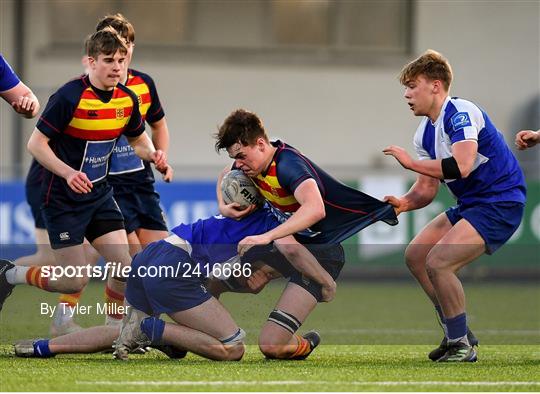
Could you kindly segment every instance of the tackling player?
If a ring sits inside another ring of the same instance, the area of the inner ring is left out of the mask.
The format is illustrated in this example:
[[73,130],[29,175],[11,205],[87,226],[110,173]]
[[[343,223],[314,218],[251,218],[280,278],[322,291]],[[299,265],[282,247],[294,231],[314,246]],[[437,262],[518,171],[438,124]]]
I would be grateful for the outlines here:
[[[293,234],[297,241],[310,247],[311,252],[335,281],[344,265],[344,253],[341,242],[372,223],[382,220],[391,225],[397,224],[396,215],[391,206],[348,186],[334,179],[294,148],[280,141],[270,142],[260,118],[254,113],[240,109],[231,113],[225,120],[216,136],[216,150],[226,149],[229,155],[234,161],[234,166],[252,178],[281,224],[277,227],[260,235],[245,237],[239,244],[239,252],[243,255],[255,245],[263,246],[250,251],[259,254],[262,261],[275,261],[279,266],[280,255],[271,254],[272,247],[267,245],[273,242],[279,249],[294,253],[299,247],[282,238]],[[263,354],[269,358],[287,359],[294,358],[305,349],[309,348],[309,342],[320,341],[320,338],[303,338],[296,333],[303,322],[321,299],[320,286],[298,275],[291,275],[289,282],[262,330],[259,339],[259,347]],[[220,212],[226,217],[241,218],[253,208],[238,210],[238,204],[224,204],[219,186],[217,190]],[[224,174],[229,169],[225,169],[218,181],[219,185]]]
[[432,361],[449,362],[476,361],[477,355],[474,346],[478,343],[467,328],[464,291],[456,273],[484,253],[492,254],[509,239],[521,223],[526,197],[526,188],[523,173],[501,134],[484,111],[470,101],[448,96],[452,78],[452,71],[449,63],[439,52],[429,50],[404,67],[400,75],[400,81],[405,87],[404,97],[415,116],[423,117],[414,137],[414,144],[419,160],[413,160],[404,149],[398,146],[390,146],[384,149],[384,154],[394,156],[403,167],[418,173],[417,180],[408,192],[399,198],[392,196],[386,198],[395,208],[398,213],[419,209],[429,204],[435,198],[440,183],[444,183],[457,200],[457,206],[450,208],[433,219],[410,243],[405,253],[406,264],[435,306],[444,328],[445,336],[440,346],[429,354]]
[[[188,350],[205,357],[218,360],[239,360],[244,352],[243,340],[245,333],[236,324],[226,309],[207,291],[204,281],[209,273],[215,272],[213,267],[219,263],[223,272],[228,263],[233,277],[244,277],[244,268],[250,265],[241,265],[237,255],[237,243],[247,235],[262,233],[280,224],[268,209],[262,208],[239,220],[216,216],[186,225],[182,224],[172,230],[172,235],[163,240],[152,243],[134,258],[126,290],[126,300],[130,306],[123,323],[120,335],[116,341],[116,358],[127,359],[129,353],[139,347],[151,346],[163,351],[172,358],[182,358]],[[15,354],[22,357],[50,357],[60,353],[86,353],[104,350],[111,347],[119,332],[118,327],[100,326],[48,340],[19,341],[15,346]],[[293,266],[313,281],[321,285],[323,301],[332,301],[337,286],[332,278],[306,249],[299,246],[291,256],[283,250]],[[305,358],[318,343],[308,343],[308,348],[299,352],[296,358]],[[166,323],[158,317],[162,312],[170,316],[175,323]],[[294,245],[294,239],[290,237],[286,241]],[[151,272],[161,272],[161,275],[150,275]],[[165,274],[170,267],[170,274]]]

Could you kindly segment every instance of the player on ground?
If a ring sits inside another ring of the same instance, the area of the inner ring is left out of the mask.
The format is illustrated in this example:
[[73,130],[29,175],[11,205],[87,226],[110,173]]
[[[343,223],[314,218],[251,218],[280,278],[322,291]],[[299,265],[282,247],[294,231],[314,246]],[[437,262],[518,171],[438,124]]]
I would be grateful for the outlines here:
[[4,58],[0,52],[0,97],[10,104],[16,112],[27,118],[32,118],[36,116],[40,108],[39,101],[33,93],[18,77]]
[[[122,216],[112,195],[112,189],[106,180],[108,161],[116,140],[121,134],[125,134],[138,154],[146,160],[153,161],[160,171],[166,171],[167,165],[162,152],[155,150],[149,138],[144,132],[144,124],[139,112],[137,98],[131,91],[118,83],[125,65],[127,50],[125,43],[112,27],[92,34],[86,42],[86,48],[89,59],[89,75],[71,81],[58,90],[51,98],[28,143],[29,152],[49,171],[45,185],[47,189],[43,212],[52,248],[59,266],[80,266],[86,264],[83,243],[85,236],[106,260],[123,266],[131,264]],[[15,285],[25,283],[50,291],[69,293],[79,292],[89,280],[88,276],[80,277],[63,276],[55,280],[49,280],[48,270],[40,266],[14,266],[4,259],[0,264],[0,306],[9,295]],[[122,305],[125,286],[125,278],[108,278],[106,297],[111,305]]]
[[[310,245],[310,251],[335,281],[344,263],[344,254],[341,242],[370,224],[382,220],[389,224],[397,224],[396,215],[391,206],[337,181],[292,147],[280,141],[270,142],[261,120],[253,113],[240,108],[229,115],[217,133],[215,146],[217,150],[226,149],[235,166],[253,179],[261,193],[269,203],[274,213],[281,223],[278,227],[260,235],[247,237],[239,243],[239,251],[242,255],[255,245],[263,245],[250,251],[259,254],[263,261],[280,261],[279,255],[271,254],[271,242],[281,249],[289,249],[291,254],[298,247],[281,238],[293,235],[302,244]],[[291,279],[263,328],[259,338],[259,348],[268,358],[289,359],[308,348],[308,343],[321,338],[303,338],[295,333],[320,300],[320,286],[310,280],[303,280],[302,275],[293,275]],[[217,192],[220,211],[224,216],[235,218],[242,217],[252,209],[238,210],[238,204],[224,204],[219,186]],[[225,173],[227,169],[221,174],[218,185]]]
[[520,150],[524,150],[532,147],[540,143],[540,130],[535,131],[531,130],[522,130],[516,134],[515,141],[516,147]]
[[478,343],[467,328],[464,291],[456,273],[484,253],[492,254],[510,238],[521,222],[526,198],[526,187],[523,174],[515,158],[505,143],[504,139],[483,110],[470,101],[448,96],[452,78],[452,71],[449,63],[439,52],[429,50],[421,56],[404,67],[400,75],[400,81],[405,87],[405,98],[414,115],[423,117],[414,137],[414,144],[419,160],[413,160],[402,147],[391,146],[384,149],[384,154],[394,156],[403,167],[418,173],[417,180],[408,193],[398,198],[393,196],[385,197],[399,213],[418,209],[427,205],[435,198],[440,182],[445,183],[457,200],[457,206],[450,208],[436,217],[412,240],[405,253],[406,264],[435,306],[445,331],[445,337],[439,347],[430,353],[429,358],[435,361],[446,362],[476,361],[477,355],[474,346]]
[[[126,359],[131,351],[140,346],[150,345],[165,352],[172,358],[182,358],[188,350],[208,358],[220,360],[241,358],[244,350],[242,342],[244,335],[225,308],[207,291],[204,281],[209,273],[217,272],[213,268],[218,262],[223,273],[227,266],[232,275],[240,279],[249,273],[250,264],[240,264],[237,254],[237,243],[247,235],[262,233],[280,224],[268,209],[262,208],[240,220],[216,216],[187,225],[183,224],[171,230],[173,234],[164,240],[152,243],[134,258],[132,268],[133,276],[129,277],[126,292],[126,299],[130,306],[122,327],[121,335],[116,342],[116,358]],[[119,334],[119,327],[101,326],[48,340],[19,341],[15,346],[16,355],[24,357],[50,357],[59,353],[88,353],[109,349]],[[332,301],[337,286],[332,278],[306,249],[299,246],[292,255],[287,255],[287,250],[283,250],[294,266],[308,278],[321,285],[323,301]],[[305,358],[317,344],[310,343],[308,349],[301,349],[296,358]],[[166,323],[158,317],[163,313],[167,314],[177,323]],[[152,269],[162,275],[148,275]],[[294,245],[294,240],[291,236],[287,241]]]

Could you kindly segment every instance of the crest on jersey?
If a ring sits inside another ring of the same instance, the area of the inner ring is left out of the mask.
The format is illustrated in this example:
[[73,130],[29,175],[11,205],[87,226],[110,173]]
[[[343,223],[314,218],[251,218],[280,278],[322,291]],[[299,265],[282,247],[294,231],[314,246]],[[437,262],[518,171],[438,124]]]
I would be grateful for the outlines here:
[[116,111],[116,119],[119,120],[123,119],[124,117],[124,109],[123,107],[121,108],[117,108]]
[[142,99],[141,95],[137,95],[137,98],[139,106],[143,105],[142,104]]
[[456,131],[465,127],[470,126],[472,125],[469,116],[470,115],[466,112],[459,112],[455,114],[451,117],[451,122],[455,131]]

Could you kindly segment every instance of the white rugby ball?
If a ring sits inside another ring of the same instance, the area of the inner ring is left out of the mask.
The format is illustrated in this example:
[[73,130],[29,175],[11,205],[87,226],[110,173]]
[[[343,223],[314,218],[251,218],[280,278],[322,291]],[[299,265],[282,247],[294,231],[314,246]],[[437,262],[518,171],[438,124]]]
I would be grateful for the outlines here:
[[230,204],[236,202],[240,204],[240,208],[244,209],[253,204],[259,205],[263,199],[253,181],[240,170],[232,170],[224,176],[221,183],[222,196],[225,203]]

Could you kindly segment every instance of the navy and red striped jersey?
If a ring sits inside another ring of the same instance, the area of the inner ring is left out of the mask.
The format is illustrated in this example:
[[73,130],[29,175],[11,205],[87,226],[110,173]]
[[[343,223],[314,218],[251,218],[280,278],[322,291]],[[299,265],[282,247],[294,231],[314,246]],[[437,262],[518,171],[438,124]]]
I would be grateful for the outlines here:
[[94,185],[92,192],[87,194],[79,194],[72,191],[65,180],[47,171],[47,180],[44,184],[47,204],[52,196],[65,202],[92,201],[100,198],[111,190],[106,181],[109,164],[109,158],[117,138],[121,135],[135,137],[144,132],[144,123],[139,111],[136,95],[124,86],[119,84],[112,91],[102,91],[92,86],[87,75],[67,83],[51,96],[44,111],[37,124],[36,128],[50,139],[49,144],[58,158],[74,169],[84,172]]
[[[154,183],[154,176],[149,162],[141,160],[135,153],[125,137],[121,136],[118,140],[111,156],[111,161],[108,181],[114,188],[115,193],[123,193],[123,186],[142,185]],[[152,79],[149,75],[139,71],[129,69],[126,85],[138,98],[140,112],[142,117],[150,124],[154,123],[162,119],[165,115],[160,102],[156,87]],[[127,188],[126,192],[131,192],[131,188]]]
[[314,179],[317,184],[325,205],[326,217],[304,231],[294,235],[302,243],[332,244],[339,243],[371,224],[381,220],[390,225],[396,225],[398,221],[392,206],[346,185],[335,179],[294,148],[278,140],[271,143],[277,149],[269,166],[265,172],[257,176],[254,180],[260,192],[267,200],[275,214],[282,222],[288,219],[300,206],[294,196],[295,189],[304,181],[308,179]]

